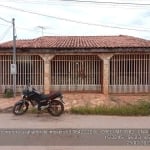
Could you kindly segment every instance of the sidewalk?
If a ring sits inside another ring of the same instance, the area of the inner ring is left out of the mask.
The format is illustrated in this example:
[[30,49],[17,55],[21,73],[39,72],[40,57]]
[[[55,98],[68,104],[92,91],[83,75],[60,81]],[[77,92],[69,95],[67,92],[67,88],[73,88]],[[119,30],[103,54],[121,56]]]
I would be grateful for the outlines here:
[[0,97],[0,112],[4,112],[9,109],[12,108],[12,107],[15,103],[16,102],[20,99],[20,96],[16,96],[18,97],[13,98],[15,97],[11,98],[6,98]]

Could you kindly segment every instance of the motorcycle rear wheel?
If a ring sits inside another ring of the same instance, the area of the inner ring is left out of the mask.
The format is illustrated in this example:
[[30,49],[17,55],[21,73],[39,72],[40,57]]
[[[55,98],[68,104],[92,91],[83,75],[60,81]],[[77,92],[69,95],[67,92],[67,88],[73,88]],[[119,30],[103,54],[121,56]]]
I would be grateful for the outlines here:
[[62,102],[55,100],[53,102],[52,100],[50,107],[47,109],[49,113],[53,116],[60,116],[64,111],[64,104],[63,106]]
[[18,115],[23,115],[25,112],[26,114],[26,112],[28,109],[28,105],[25,103],[18,103],[20,104],[15,104],[13,108],[13,114]]

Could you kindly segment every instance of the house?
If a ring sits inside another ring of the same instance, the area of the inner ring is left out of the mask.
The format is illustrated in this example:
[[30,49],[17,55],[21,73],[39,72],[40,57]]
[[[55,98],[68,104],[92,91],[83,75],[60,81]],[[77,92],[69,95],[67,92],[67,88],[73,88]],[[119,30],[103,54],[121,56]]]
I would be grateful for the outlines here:
[[[148,94],[150,91],[150,41],[130,36],[121,35],[119,36],[48,36],[40,37],[35,39],[23,40],[16,40],[16,51],[17,55],[16,59],[17,69],[16,82],[17,92],[21,92],[26,84],[28,78],[31,84],[31,85],[38,89],[47,93],[50,91],[60,90],[64,92],[80,92],[101,93],[108,95],[113,93],[117,94],[120,93],[124,94],[128,93],[132,94],[137,93],[143,93]],[[13,43],[14,42],[11,41],[0,44],[0,93],[4,92],[5,88],[13,86],[13,78],[10,72],[10,67],[13,61]]]

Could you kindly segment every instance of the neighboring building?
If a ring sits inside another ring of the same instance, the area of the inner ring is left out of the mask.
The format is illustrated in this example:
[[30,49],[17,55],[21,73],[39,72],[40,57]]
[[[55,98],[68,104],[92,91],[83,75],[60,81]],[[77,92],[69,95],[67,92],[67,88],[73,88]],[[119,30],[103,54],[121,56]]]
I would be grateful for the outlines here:
[[[116,93],[150,93],[150,41],[134,37],[121,35],[119,36],[47,36],[29,40],[16,40],[17,64],[17,78],[16,83],[18,92],[21,92],[22,88],[26,85],[27,79],[30,79],[31,85],[45,92],[60,90],[66,92],[94,92],[107,94]],[[14,42],[11,41],[0,44],[0,93],[3,93],[6,88],[12,87],[13,83],[13,78],[10,72],[10,66],[13,60],[13,43]]]

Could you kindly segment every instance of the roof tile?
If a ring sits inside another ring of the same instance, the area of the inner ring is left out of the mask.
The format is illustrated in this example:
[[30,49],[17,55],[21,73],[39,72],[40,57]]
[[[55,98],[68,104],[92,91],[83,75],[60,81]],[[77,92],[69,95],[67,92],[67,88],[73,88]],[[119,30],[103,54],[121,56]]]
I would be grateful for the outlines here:
[[[16,47],[19,48],[102,48],[129,47],[150,47],[150,41],[130,36],[121,35],[119,36],[45,36],[34,39],[24,40],[17,40],[16,43]],[[13,45],[13,41],[8,41],[10,42],[7,42],[0,44],[0,48],[11,48]]]

